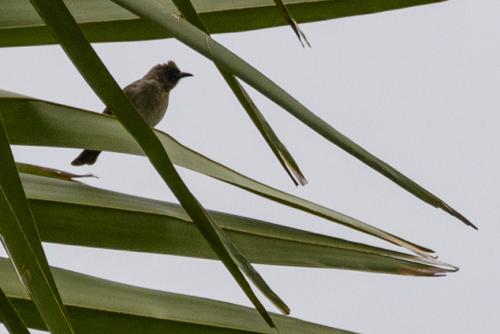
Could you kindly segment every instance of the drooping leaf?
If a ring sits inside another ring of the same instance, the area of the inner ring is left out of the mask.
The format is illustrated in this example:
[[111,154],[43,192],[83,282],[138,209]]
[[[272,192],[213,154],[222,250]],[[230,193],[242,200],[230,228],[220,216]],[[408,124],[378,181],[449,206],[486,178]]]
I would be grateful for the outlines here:
[[[307,181],[296,162],[286,147],[277,136],[263,115],[248,94],[234,76],[227,72],[222,68],[217,66],[219,71],[246,112],[282,166],[295,184],[306,185]],[[195,10],[190,0],[172,0],[183,16],[190,22],[204,32],[208,33],[208,30]]]
[[[98,189],[79,183],[27,174],[21,174],[22,182],[34,214],[42,240],[50,242],[133,251],[160,253],[213,259],[217,256],[204,241],[189,217],[179,205]],[[457,268],[436,261],[295,229],[258,220],[209,210],[210,215],[231,239],[249,261],[256,263],[280,265],[346,269],[404,275],[429,276],[442,275]]]
[[[62,105],[39,100],[0,90],[0,111],[5,121],[5,125],[8,130],[12,144],[81,148],[144,155],[143,151],[131,137],[114,118]],[[276,189],[247,177],[196,152],[184,146],[165,133],[156,130],[155,132],[174,163],[181,166],[228,183],[277,202],[344,225],[403,247],[428,257],[434,251],[415,244],[328,208]]]
[[[56,268],[51,268],[57,283],[60,287],[63,300],[73,320],[76,332],[80,334],[147,334],[176,333],[191,334],[208,333],[213,334],[276,333],[261,321],[257,312],[250,308],[196,297],[153,290],[123,284]],[[0,286],[11,300],[27,325],[32,328],[46,329],[39,317],[28,296],[17,279],[14,271],[8,260],[0,257]],[[282,333],[293,334],[313,333],[318,334],[346,334],[350,332],[302,321],[294,318],[273,314],[272,316]]]
[[0,230],[2,234],[2,241],[25,287],[29,291],[47,326],[55,334],[72,334],[73,330],[69,319],[63,306],[56,286],[50,273],[48,263],[44,253],[36,226],[16,169],[8,138],[4,127],[2,117],[0,117]]
[[180,41],[216,63],[241,79],[287,111],[306,125],[329,141],[338,146],[364,163],[388,178],[423,201],[435,207],[440,208],[457,218],[467,225],[477,229],[477,227],[465,217],[442,200],[391,166],[367,151],[313,113],[296,99],[264,75],[251,66],[235,54],[212,39],[208,35],[180,17],[173,15],[166,11],[157,3],[150,0],[146,0],[139,2],[131,0],[112,0],[142,18],[156,24],[158,29],[163,29]]
[[[162,30],[158,30],[150,23],[141,19],[111,2],[106,0],[87,0],[83,1],[67,1],[67,5],[75,17],[88,40],[92,42],[126,41],[165,38],[171,38],[169,34]],[[286,24],[279,12],[271,1],[263,0],[213,1],[201,0],[193,0],[193,4],[211,33],[237,32],[279,26]],[[339,18],[347,16],[368,14],[407,7],[440,2],[445,0],[294,0],[284,1],[297,22],[302,23]],[[2,9],[0,13],[0,46],[16,46],[50,44],[57,43],[48,29],[27,0],[2,0]],[[169,1],[158,2],[167,13],[177,13],[175,6]]]
[[274,323],[264,307],[254,292],[245,275],[284,313],[289,313],[288,307],[272,290],[263,279],[237,250],[231,242],[211,219],[201,205],[187,187],[177,172],[164,148],[150,127],[146,124],[133,105],[124,94],[88,42],[62,0],[30,0],[81,74],[95,92],[103,101],[140,146],[155,168],[197,226],[202,234],[267,323],[274,328]]

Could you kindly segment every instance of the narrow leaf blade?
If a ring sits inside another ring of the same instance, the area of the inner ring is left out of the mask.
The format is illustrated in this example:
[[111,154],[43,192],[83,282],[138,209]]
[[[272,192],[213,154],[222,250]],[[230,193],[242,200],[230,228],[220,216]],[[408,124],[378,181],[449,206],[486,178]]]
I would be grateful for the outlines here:
[[[172,36],[163,30],[158,30],[151,24],[124,10],[110,1],[67,1],[70,10],[78,11],[77,19],[82,30],[90,42],[130,41],[171,38]],[[271,0],[210,1],[199,0],[195,2],[197,10],[211,34],[220,33],[239,32],[287,25]],[[356,15],[363,15],[409,7],[441,2],[446,0],[372,0],[368,1],[336,0],[295,0],[286,2],[296,21],[302,23],[334,19]],[[20,46],[50,44],[57,43],[28,1],[10,0],[2,0],[2,11],[0,11],[0,46]],[[171,1],[156,1],[167,12],[172,14],[178,12]]]
[[388,178],[423,201],[435,207],[440,208],[457,218],[467,225],[477,229],[474,224],[442,200],[388,164],[373,155],[340,132],[312,112],[297,100],[268,78],[230,51],[188,22],[163,11],[161,7],[150,0],[144,0],[139,3],[132,0],[112,0],[140,17],[155,23],[159,29],[163,29],[180,41],[226,69],[250,85],[329,141],[338,146],[364,163]]
[[220,72],[256,127],[275,155],[282,166],[295,184],[304,186],[308,183],[300,168],[286,147],[277,136],[274,131],[268,123],[263,115],[251,99],[248,94],[234,76],[224,71],[222,68],[218,67]]
[[[115,119],[94,113],[48,102],[20,96],[16,94],[0,90],[0,110],[10,133],[12,143],[20,145],[31,145],[82,148],[144,155],[143,151]],[[323,206],[271,187],[247,177],[184,146],[165,133],[157,130],[155,132],[175,164],[217,179],[277,202],[312,214],[346,226],[406,248],[422,255],[429,256],[433,251],[427,248],[415,244],[362,222],[356,219]]]
[[277,6],[280,12],[283,17],[288,23],[296,35],[299,41],[304,48],[304,43],[306,43],[310,48],[311,46],[306,36],[300,28],[296,21],[294,20],[289,11],[287,7],[282,1],[283,0],[274,0],[275,5]]
[[0,117],[0,228],[2,235],[2,241],[24,285],[31,295],[45,322],[52,332],[58,334],[72,334],[73,330],[68,316],[63,306],[57,289],[50,272],[47,260],[45,256],[34,220],[17,172],[7,135],[3,123],[1,115]]
[[[79,334],[127,334],[190,333],[222,333],[227,334],[274,333],[260,319],[258,314],[253,308],[191,296],[149,289],[123,284],[57,268],[51,268],[56,281],[60,286],[64,302],[75,320],[75,328]],[[0,286],[16,307],[28,326],[45,330],[44,326],[40,322],[28,296],[20,284],[10,263],[4,258],[0,258]],[[283,333],[292,334],[314,333],[319,334],[346,334],[350,332],[315,324],[289,317],[273,314],[273,318]]]
[[[222,68],[217,66],[219,71],[250,118],[282,166],[293,181],[295,185],[306,185],[307,181],[300,168],[284,144],[280,140],[266,120],[264,116],[257,107],[248,94],[234,76],[227,72]],[[208,34],[208,30],[203,23],[201,18],[194,8],[190,0],[173,0],[174,3],[184,17],[191,23],[201,30]]]
[[[46,23],[50,28],[71,60],[95,92],[99,96],[138,143],[160,175],[193,220],[226,267],[270,326],[274,327],[273,321],[254,293],[251,287],[240,270],[247,271],[251,265],[241,257],[235,254],[235,246],[228,245],[229,241],[223,237],[223,233],[214,223],[201,205],[191,193],[178,174],[169,157],[156,136],[123,93],[118,85],[107,70],[80,30],[76,22],[69,12],[62,0],[31,0]],[[254,272],[249,277],[261,291],[275,303],[283,306],[283,310],[287,310],[286,306],[262,280],[255,280],[256,276]]]
[[10,302],[8,298],[0,287],[0,321],[2,320],[10,334],[30,334],[19,315],[13,306]]
[[[23,185],[36,219],[42,240],[50,242],[133,251],[148,252],[217,259],[216,255],[210,248],[180,205],[118,193],[64,180],[25,174],[21,174]],[[334,268],[405,275],[430,276],[456,271],[455,267],[441,263],[433,259],[429,259],[299,230],[259,220],[209,210],[210,215],[247,258],[254,263],[322,268]]]

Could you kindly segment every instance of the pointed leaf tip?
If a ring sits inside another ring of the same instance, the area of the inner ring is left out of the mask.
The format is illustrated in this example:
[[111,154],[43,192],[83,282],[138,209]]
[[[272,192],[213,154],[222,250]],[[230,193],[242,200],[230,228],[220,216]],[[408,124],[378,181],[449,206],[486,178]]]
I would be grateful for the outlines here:
[[468,219],[460,213],[451,207],[447,204],[443,202],[442,205],[442,209],[447,212],[461,221],[465,224],[471,227],[476,230],[479,228]]
[[[276,156],[295,185],[296,186],[300,186],[298,185],[304,186],[308,184],[308,182],[298,165],[293,158],[286,148],[273,133],[276,138],[276,140],[280,145],[275,145],[277,146],[283,149],[283,150],[278,149],[276,152]],[[272,133],[272,128],[271,131]]]
[[287,21],[297,37],[303,48],[304,48],[306,43],[309,48],[311,48],[312,47],[303,31],[300,28],[297,22],[294,20],[285,4],[280,0],[273,0],[280,11],[280,12],[286,21]]
[[[263,115],[243,87],[232,74],[216,64],[216,66],[230,88],[270,148],[291,179],[295,186],[307,184],[307,181],[301,171],[293,157],[268,123]],[[186,20],[205,33],[206,33],[208,38],[209,33],[201,18],[196,11],[190,0],[173,0],[174,4]]]

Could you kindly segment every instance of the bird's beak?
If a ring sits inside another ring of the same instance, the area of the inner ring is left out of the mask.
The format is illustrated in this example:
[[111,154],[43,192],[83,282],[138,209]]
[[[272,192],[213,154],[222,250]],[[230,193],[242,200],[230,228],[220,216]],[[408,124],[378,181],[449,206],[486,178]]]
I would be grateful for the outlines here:
[[179,75],[179,79],[187,77],[189,77],[193,76],[193,74],[185,72],[181,72]]

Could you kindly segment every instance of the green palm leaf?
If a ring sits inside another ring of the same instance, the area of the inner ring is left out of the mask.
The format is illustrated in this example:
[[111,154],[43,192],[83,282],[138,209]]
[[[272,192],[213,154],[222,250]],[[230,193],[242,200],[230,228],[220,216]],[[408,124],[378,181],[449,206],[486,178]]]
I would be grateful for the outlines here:
[[[12,93],[0,90],[0,113],[4,119],[12,143],[22,145],[32,145],[79,148],[127,153],[143,155],[144,154],[138,145],[114,118],[104,115],[88,112],[70,107],[25,97]],[[171,137],[164,133],[156,130],[155,132],[174,163],[180,166],[193,170],[236,186],[269,199],[341,224],[406,248],[425,256],[434,251],[415,244],[328,208],[281,191],[244,176],[182,145]]]
[[[166,38],[173,37],[163,30],[159,30],[149,22],[141,19],[109,1],[105,0],[93,0],[77,1],[73,0],[66,2],[88,40],[92,42],[127,41]],[[287,24],[273,3],[267,0],[210,1],[204,0],[195,0],[193,3],[210,33],[238,32],[279,26]],[[284,2],[295,20],[300,23],[317,21],[378,12],[445,1],[444,0],[289,0]],[[47,27],[27,0],[2,0],[2,9],[0,13],[0,46],[18,46],[48,44],[57,43]],[[169,13],[178,13],[173,3],[169,1],[160,1],[162,8]]]
[[[295,161],[237,79],[244,81],[328,140],[387,177],[426,203],[442,209],[476,229],[470,221],[439,198],[364,149],[318,117],[268,78],[210,38],[211,33],[241,31],[289,24],[299,38],[306,40],[297,23],[364,14],[440,1],[436,0],[276,0],[207,1],[203,0],[140,1],[118,0],[4,0],[0,14],[0,46],[60,43],[94,91],[116,115],[117,119],[0,91],[0,234],[12,261],[0,258],[0,319],[12,333],[27,333],[26,326],[58,333],[95,333],[275,333],[261,319],[287,333],[348,333],[343,331],[268,313],[252,289],[249,280],[286,314],[289,310],[244,257],[256,263],[345,269],[404,275],[439,276],[459,269],[431,258],[432,251],[340,213],[265,185],[240,174],[185,147],[166,134],[147,127],[87,42],[149,39],[174,37],[212,60],[280,163],[295,183],[305,184],[306,180]],[[221,260],[258,311],[233,305],[134,287],[49,267],[40,240],[67,244],[178,255]],[[14,162],[9,144],[86,148],[146,155],[182,205],[167,203],[93,188],[74,180],[85,176]],[[302,210],[407,248],[423,256],[416,256],[289,228],[267,222],[203,209],[178,175],[173,163],[202,173],[280,203]]]
[[[213,334],[276,333],[261,321],[257,312],[251,308],[195,297],[147,289],[118,283],[57,268],[50,268],[60,289],[63,300],[73,320],[76,332],[80,334],[138,334],[182,333],[189,334],[209,333]],[[14,270],[8,261],[0,256],[0,287],[10,299],[29,328],[46,329],[30,299],[18,280]],[[280,315],[272,314],[273,319],[279,327],[282,333],[295,334],[311,333],[322,334],[346,334],[350,332],[319,325]]]
[[25,196],[13,158],[1,116],[0,119],[0,230],[2,234],[2,241],[25,287],[29,291],[45,322],[52,332],[58,334],[68,334],[73,333],[70,321],[63,306],[56,286],[50,273],[48,263],[44,253],[35,223],[28,203]]
[[211,219],[198,201],[191,193],[178,174],[168,155],[152,130],[144,121],[107,70],[80,30],[74,19],[69,12],[62,0],[31,0],[43,19],[50,28],[71,60],[95,92],[99,96],[141,147],[155,168],[189,215],[212,248],[265,320],[273,328],[274,323],[254,292],[245,275],[284,313],[289,313],[288,307],[272,290],[258,273],[237,250],[232,243]]
[[[301,171],[298,165],[288,150],[276,135],[274,131],[268,123],[264,116],[257,107],[248,94],[234,76],[227,72],[222,67],[217,67],[219,71],[250,118],[282,166],[291,178],[295,185],[299,184],[303,185],[307,184],[307,180]],[[184,17],[191,23],[207,34],[208,30],[195,10],[190,0],[173,0],[174,3]]]
[[[206,243],[185,211],[178,205],[99,189],[65,179],[56,179],[54,174],[49,178],[37,174],[21,174],[23,185],[35,216],[42,240],[50,242],[95,247],[216,259],[216,255]],[[432,260],[286,227],[259,220],[209,210],[210,215],[247,258],[253,263],[324,268],[334,268],[394,274],[425,276],[442,275],[457,268]]]
[[112,0],[142,18],[156,24],[158,29],[163,29],[182,42],[240,78],[274,102],[282,107],[317,133],[385,176],[423,201],[435,207],[440,208],[459,219],[466,224],[477,229],[469,220],[446,203],[383,161],[376,157],[354,142],[313,113],[293,97],[265,76],[236,55],[212,39],[205,33],[181,18],[177,17],[166,11],[158,4],[149,0],[138,2],[130,0]]
[[6,327],[10,334],[30,334],[19,315],[1,288],[0,289],[0,321],[4,323]]

